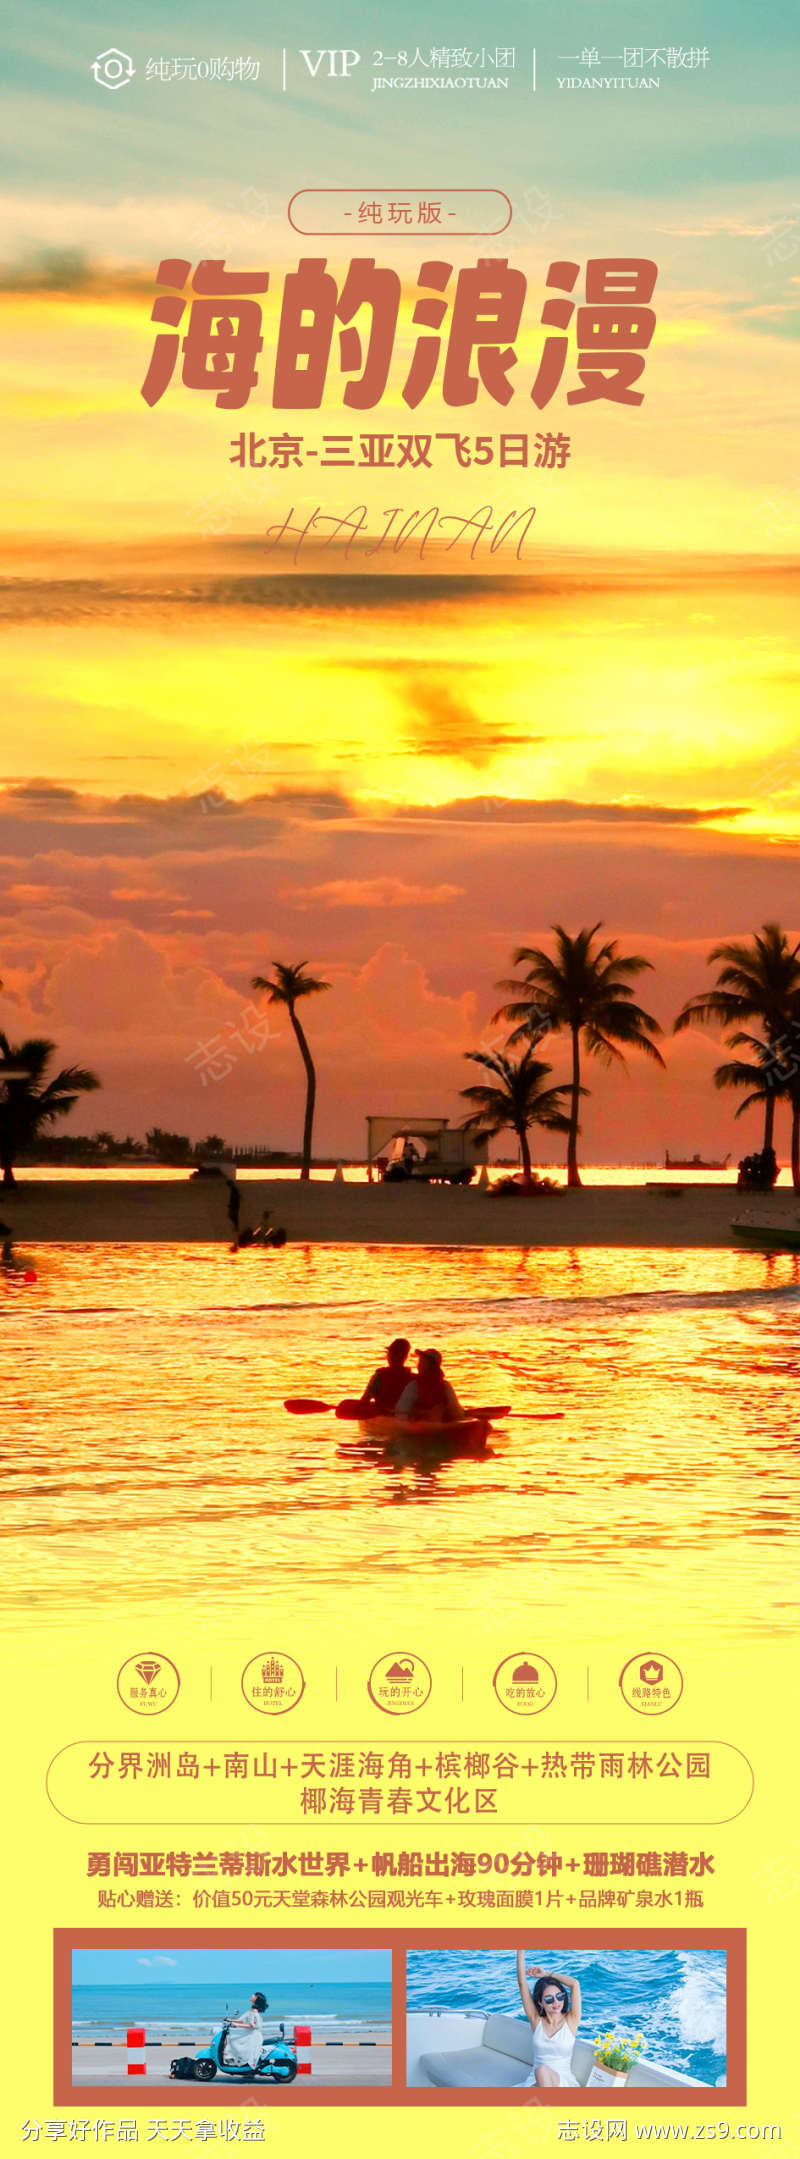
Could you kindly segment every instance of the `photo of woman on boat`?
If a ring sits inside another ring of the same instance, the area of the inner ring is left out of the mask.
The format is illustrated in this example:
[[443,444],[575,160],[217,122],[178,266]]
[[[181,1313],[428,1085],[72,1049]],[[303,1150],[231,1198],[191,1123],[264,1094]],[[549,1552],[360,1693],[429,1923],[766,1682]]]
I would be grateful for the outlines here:
[[686,1930],[652,1948],[646,1933],[620,1950],[613,1929],[577,1948],[568,1935],[558,1933],[532,1950],[520,1947],[519,1929],[494,1941],[464,1939],[445,1948],[408,1950],[406,1962],[407,2081],[417,2089],[518,2091],[529,2104],[532,2086],[571,2105],[573,2091],[617,2082],[640,2094],[653,2087],[716,2090],[728,2086],[728,2033],[744,2015],[744,1967],[728,1943],[698,1950]]
[[[526,1952],[520,1949],[516,1959],[518,1984],[523,2007],[531,2027],[533,2067],[530,2074],[524,2081],[527,2086],[550,2087],[577,2087],[578,2081],[571,2068],[572,2053],[582,2013],[580,1983],[567,1975],[548,1973],[539,1965],[526,1966]],[[532,1991],[528,1983],[531,1978],[534,1982]]]

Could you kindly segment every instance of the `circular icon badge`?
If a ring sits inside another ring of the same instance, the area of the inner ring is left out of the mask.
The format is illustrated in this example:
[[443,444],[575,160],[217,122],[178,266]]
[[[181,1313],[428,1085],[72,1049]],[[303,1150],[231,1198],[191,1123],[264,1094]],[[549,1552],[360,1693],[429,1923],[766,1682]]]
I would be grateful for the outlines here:
[[160,1652],[143,1652],[132,1656],[123,1663],[117,1675],[117,1692],[124,1706],[135,1713],[146,1716],[159,1715],[172,1706],[180,1690],[179,1673],[174,1663]]
[[518,1652],[505,1658],[494,1673],[493,1686],[499,1700],[504,1708],[515,1714],[529,1716],[539,1713],[550,1705],[557,1691],[557,1677],[552,1665],[538,1652]]
[[647,1716],[662,1715],[673,1709],[683,1692],[683,1675],[678,1665],[662,1652],[640,1653],[628,1660],[619,1677],[619,1685],[625,1702],[639,1714]]
[[392,1652],[379,1659],[373,1667],[368,1680],[368,1693],[374,1704],[385,1713],[397,1716],[404,1716],[416,1712],[429,1698],[432,1687],[431,1674],[425,1662],[415,1654],[407,1652]]
[[252,1658],[244,1668],[241,1679],[242,1692],[249,1705],[261,1714],[282,1715],[294,1708],[303,1694],[305,1685],[304,1676],[297,1662],[290,1656],[282,1652],[266,1651]]

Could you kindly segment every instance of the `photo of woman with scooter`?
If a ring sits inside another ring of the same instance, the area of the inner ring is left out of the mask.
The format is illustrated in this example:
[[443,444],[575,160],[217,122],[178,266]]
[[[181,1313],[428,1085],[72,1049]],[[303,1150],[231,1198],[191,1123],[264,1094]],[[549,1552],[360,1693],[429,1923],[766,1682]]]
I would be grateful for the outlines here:
[[[163,1929],[151,1943],[123,1931],[114,1945],[76,1943],[65,1950],[56,2018],[64,2023],[63,2045],[77,2097],[106,2088],[129,2089],[128,2076],[146,2079],[145,2093],[201,2085],[222,2104],[236,2083],[246,2087],[241,2099],[263,2087],[290,2087],[300,2098],[307,2089],[390,2087],[392,2080],[392,1951],[387,1945],[374,1949],[313,1936],[300,1929],[295,1940],[266,1932],[218,1938],[213,1931],[172,1937]],[[270,1990],[254,1985],[259,1965]]]
[[262,2019],[268,2005],[264,1992],[256,1991],[251,1995],[250,2009],[241,2014],[226,2013],[220,2030],[215,2033],[208,2046],[201,2048],[194,2057],[175,2057],[169,2070],[171,2078],[210,2082],[219,2071],[223,2076],[246,2082],[258,2078],[273,2083],[292,2083],[297,2074],[297,2056],[295,2046],[285,2040],[285,2027],[282,2022],[272,2039],[265,2042]]

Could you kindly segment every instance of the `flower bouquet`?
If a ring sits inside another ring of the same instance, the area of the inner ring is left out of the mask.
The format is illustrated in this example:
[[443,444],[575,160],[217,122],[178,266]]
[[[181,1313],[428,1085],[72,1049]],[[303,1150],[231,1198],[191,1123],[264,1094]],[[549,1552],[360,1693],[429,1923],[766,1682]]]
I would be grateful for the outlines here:
[[631,2067],[644,2042],[641,2033],[632,2038],[616,2037],[612,2030],[597,2036],[594,2043],[595,2048],[593,2068],[587,2081],[589,2085],[619,2085],[624,2083]]

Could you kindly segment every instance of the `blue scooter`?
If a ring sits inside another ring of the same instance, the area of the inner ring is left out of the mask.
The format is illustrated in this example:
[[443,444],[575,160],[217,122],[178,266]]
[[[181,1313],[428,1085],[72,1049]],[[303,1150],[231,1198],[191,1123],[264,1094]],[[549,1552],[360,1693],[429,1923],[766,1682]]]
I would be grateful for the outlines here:
[[170,2078],[211,2082],[218,2072],[235,2081],[263,2081],[275,2084],[290,2084],[297,2077],[298,2069],[296,2049],[285,2037],[285,2026],[280,2022],[276,2035],[264,2044],[256,2068],[226,2059],[226,2039],[237,2012],[228,2012],[227,2008],[221,2028],[213,2037],[207,2047],[200,2049],[195,2057],[176,2057],[171,2061]]

